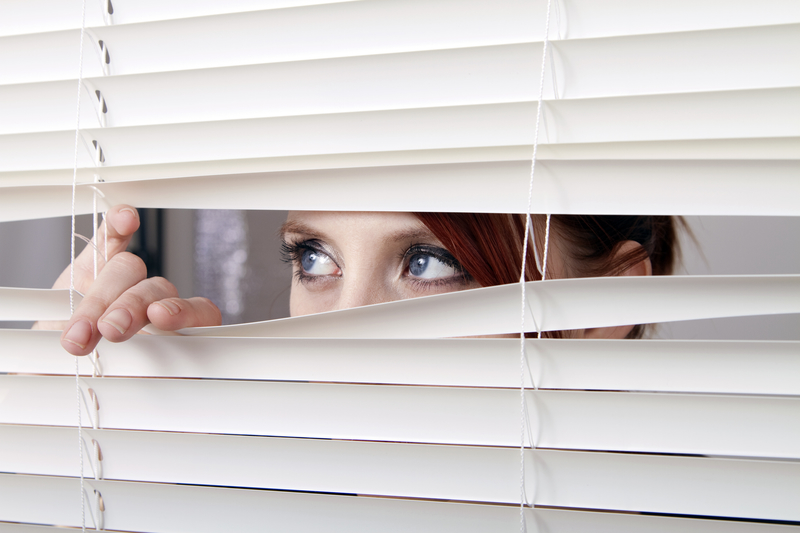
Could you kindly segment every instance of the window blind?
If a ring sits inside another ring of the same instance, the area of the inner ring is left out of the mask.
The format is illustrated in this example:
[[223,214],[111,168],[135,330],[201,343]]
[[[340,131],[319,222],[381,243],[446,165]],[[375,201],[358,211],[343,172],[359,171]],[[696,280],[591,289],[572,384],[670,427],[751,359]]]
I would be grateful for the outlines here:
[[[795,531],[800,521],[800,394],[796,380],[800,355],[797,342],[528,340],[524,471],[520,472],[519,341],[452,337],[520,331],[519,286],[501,286],[284,320],[186,331],[184,336],[138,336],[123,344],[100,343],[98,363],[79,360],[88,526],[121,531],[319,530],[350,531],[519,531],[520,476],[524,478],[527,531],[637,531],[760,532]],[[491,212],[525,213],[546,7],[543,1],[366,0],[358,1],[116,2],[87,5],[76,212],[125,202],[139,207]],[[533,212],[566,214],[799,215],[800,112],[800,4],[786,0],[750,3],[555,0],[553,5]],[[0,5],[0,221],[70,214],[80,3],[41,0]],[[80,526],[74,359],[60,349],[57,332],[4,330],[0,340],[0,531],[30,532]],[[577,279],[528,283],[527,332],[730,316],[800,312],[800,275]],[[0,288],[0,320],[53,320],[69,316],[67,291]]]

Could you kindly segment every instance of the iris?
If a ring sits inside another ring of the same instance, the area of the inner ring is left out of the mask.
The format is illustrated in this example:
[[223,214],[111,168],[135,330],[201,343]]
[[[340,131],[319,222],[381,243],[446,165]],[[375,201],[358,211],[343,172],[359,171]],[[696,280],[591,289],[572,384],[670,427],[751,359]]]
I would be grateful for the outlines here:
[[458,273],[454,266],[447,264],[433,255],[425,254],[413,254],[409,260],[409,272],[411,276],[424,279],[447,278],[455,276]]
[[309,275],[320,276],[336,275],[339,270],[335,262],[326,254],[310,248],[307,248],[301,251],[300,262],[303,272]]

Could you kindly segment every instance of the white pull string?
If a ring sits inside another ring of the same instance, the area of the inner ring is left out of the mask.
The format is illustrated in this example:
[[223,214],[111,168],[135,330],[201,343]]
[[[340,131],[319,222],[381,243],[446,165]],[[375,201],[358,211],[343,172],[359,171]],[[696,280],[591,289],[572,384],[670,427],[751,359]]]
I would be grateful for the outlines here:
[[[96,279],[98,274],[98,256],[102,255],[105,264],[107,261],[107,232],[104,231],[105,238],[105,244],[104,251],[100,252],[97,244],[98,240],[98,208],[97,210],[98,190],[96,187],[92,186],[93,190],[93,238],[88,242],[93,248],[93,279]],[[100,376],[99,367],[99,354],[96,347],[90,355],[93,368],[92,378]],[[94,183],[101,181],[98,175],[94,173]],[[105,218],[103,214],[103,222]]]
[[[547,261],[548,257],[549,245],[551,222],[551,214],[547,214],[546,219],[545,237],[543,255],[542,263],[543,263],[541,275],[542,275],[542,281],[546,280],[547,266]],[[541,338],[541,330],[538,330],[538,338]]]
[[[540,263],[539,253],[537,249],[535,234],[535,231],[532,231],[531,244],[536,268],[540,275],[543,275],[543,270],[541,262]],[[530,214],[528,214],[528,220],[530,220]]]
[[[75,141],[74,146],[74,162],[72,184],[71,209],[71,231],[70,235],[71,247],[70,274],[70,315],[74,314],[75,306],[74,300],[75,288],[74,269],[75,257],[75,236],[77,175],[80,132],[83,54],[85,31],[86,0],[82,0],[82,5],[77,92]],[[81,412],[81,395],[80,382],[79,359],[75,356],[75,368],[77,408],[77,421],[78,429],[80,489],[81,521],[81,530],[85,533],[86,529],[84,481],[84,457]]]
[[[527,300],[526,293],[526,277],[528,242],[531,231],[531,210],[534,180],[543,103],[543,90],[545,78],[551,8],[552,0],[548,0],[547,6],[540,75],[540,82],[537,107],[527,205],[520,280],[521,294],[520,363],[520,532],[525,533],[526,529],[525,516],[526,493],[525,488],[525,429],[527,425],[525,379],[526,355],[525,321]],[[542,274],[542,280],[546,278],[547,256],[549,241],[550,215],[548,213],[543,257]],[[538,338],[542,337],[537,324]],[[531,445],[536,446],[532,439]]]

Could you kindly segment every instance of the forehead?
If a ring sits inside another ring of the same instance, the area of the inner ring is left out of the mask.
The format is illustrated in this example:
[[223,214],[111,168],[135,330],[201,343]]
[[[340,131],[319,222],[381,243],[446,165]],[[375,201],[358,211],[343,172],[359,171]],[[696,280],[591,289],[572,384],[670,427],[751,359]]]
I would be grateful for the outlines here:
[[357,241],[368,240],[393,241],[412,240],[420,238],[430,239],[432,235],[425,225],[415,216],[409,213],[381,212],[328,212],[290,211],[286,221],[281,230],[283,234],[301,234],[306,237],[320,238],[337,241],[344,239]]

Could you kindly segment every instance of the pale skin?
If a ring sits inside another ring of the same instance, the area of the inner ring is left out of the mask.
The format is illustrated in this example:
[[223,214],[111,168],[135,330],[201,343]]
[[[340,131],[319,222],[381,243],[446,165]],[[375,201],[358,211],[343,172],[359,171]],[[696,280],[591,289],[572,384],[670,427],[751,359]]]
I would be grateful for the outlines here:
[[[290,315],[297,316],[479,287],[423,224],[415,216],[405,213],[290,212],[282,230],[286,259],[292,263],[293,279],[290,300]],[[144,264],[139,258],[125,251],[132,236],[139,226],[138,214],[132,206],[118,205],[107,212],[105,224],[98,230],[98,242],[104,242],[104,233],[108,227],[107,245],[108,263],[99,260],[97,280],[93,279],[93,250],[88,246],[75,260],[75,288],[85,296],[70,320],[64,323],[41,323],[34,326],[41,329],[63,329],[61,344],[72,355],[89,355],[102,337],[112,342],[121,342],[129,339],[149,323],[162,331],[173,331],[187,327],[220,325],[220,310],[207,298],[179,298],[176,288],[164,278],[147,278]],[[585,330],[577,335],[589,338],[625,338],[633,325]],[[652,269],[648,259],[633,266],[621,275],[651,275]],[[547,278],[558,277],[562,259],[555,245],[550,252],[552,269]],[[54,288],[69,288],[70,273],[68,267],[54,284]],[[639,245],[627,240],[618,253],[624,253]]]

